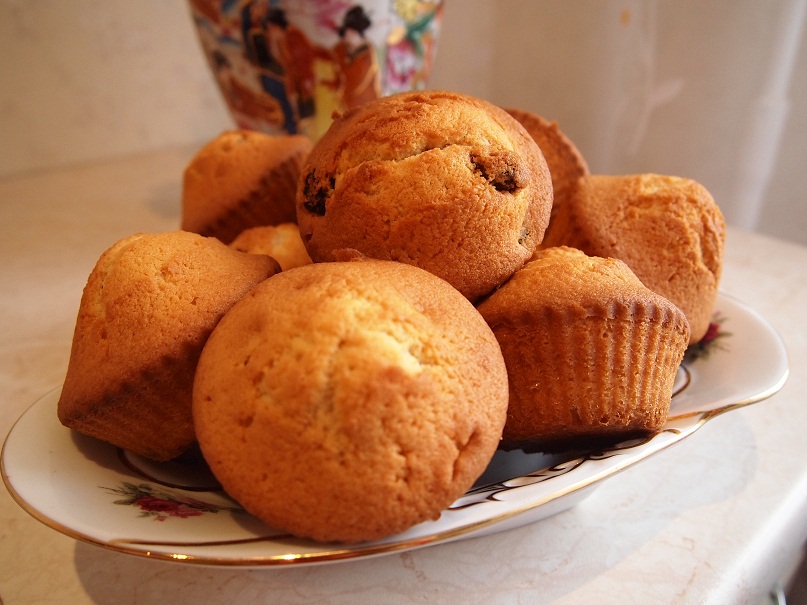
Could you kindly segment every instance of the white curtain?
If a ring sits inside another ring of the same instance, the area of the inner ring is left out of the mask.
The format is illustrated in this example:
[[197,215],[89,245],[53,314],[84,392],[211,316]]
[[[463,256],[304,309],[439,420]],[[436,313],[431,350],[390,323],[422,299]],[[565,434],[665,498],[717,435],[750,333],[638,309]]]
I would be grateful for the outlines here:
[[556,121],[583,151],[593,171],[604,173],[656,172],[691,177],[703,183],[714,195],[730,224],[807,243],[807,37],[807,0],[473,0],[448,0],[434,85],[465,90],[504,104],[533,110]]

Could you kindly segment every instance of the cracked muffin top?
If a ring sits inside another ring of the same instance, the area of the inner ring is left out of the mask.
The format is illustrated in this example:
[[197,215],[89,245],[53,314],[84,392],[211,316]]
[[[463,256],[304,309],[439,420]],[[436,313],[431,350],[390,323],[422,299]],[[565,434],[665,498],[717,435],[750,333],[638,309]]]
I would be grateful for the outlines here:
[[543,237],[552,207],[552,183],[546,162],[537,144],[518,121],[502,109],[480,99],[449,92],[429,91],[397,94],[372,101],[339,116],[311,152],[301,174],[297,194],[297,217],[305,247],[314,262],[332,261],[344,257],[344,251],[356,251],[368,257],[413,264],[445,279],[472,301],[489,292],[509,278],[530,257]]

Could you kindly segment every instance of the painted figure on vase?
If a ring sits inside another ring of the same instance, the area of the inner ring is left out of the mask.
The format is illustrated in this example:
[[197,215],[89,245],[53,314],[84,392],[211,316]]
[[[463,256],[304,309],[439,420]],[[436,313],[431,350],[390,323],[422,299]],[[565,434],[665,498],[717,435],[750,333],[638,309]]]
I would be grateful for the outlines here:
[[329,127],[333,111],[341,111],[385,94],[424,87],[429,74],[441,13],[442,0],[366,0],[360,3],[348,0],[189,0],[200,41],[221,91],[239,127],[269,132],[304,133],[316,139]]
[[216,80],[224,95],[229,99],[233,109],[241,114],[252,116],[256,119],[268,123],[280,123],[283,119],[283,113],[280,105],[274,98],[257,92],[244,84],[233,75],[231,63],[223,53],[217,51],[213,53],[211,62]]
[[372,25],[369,17],[360,5],[355,5],[346,12],[338,32],[339,40],[334,49],[334,54],[339,80],[340,98],[344,107],[349,108],[379,97],[381,93],[378,64],[375,47],[365,38],[365,33]]

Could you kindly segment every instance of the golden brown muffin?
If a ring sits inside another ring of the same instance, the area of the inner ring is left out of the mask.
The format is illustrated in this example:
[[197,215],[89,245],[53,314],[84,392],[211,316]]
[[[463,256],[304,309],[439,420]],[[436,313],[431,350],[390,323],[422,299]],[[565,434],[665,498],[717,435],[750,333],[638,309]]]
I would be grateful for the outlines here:
[[[586,160],[570,138],[563,133],[556,122],[550,121],[535,113],[519,109],[507,109],[507,111],[522,124],[538,145],[546,161],[552,180],[554,196],[551,216],[555,215],[558,207],[562,206],[569,197],[577,179],[590,173]],[[548,238],[548,232],[553,228],[553,222],[551,217],[544,240]]]
[[253,131],[240,130],[224,132],[206,144],[192,159],[184,171],[181,226],[183,230],[216,237],[228,244],[243,230],[254,226],[296,222],[295,194],[301,166],[312,145],[307,137],[300,135],[270,135]]
[[304,265],[312,262],[301,239],[297,223],[283,223],[278,225],[259,226],[248,229],[239,234],[229,245],[234,249],[244,252],[267,255],[276,259],[284,271],[295,267]]
[[504,110],[482,100],[455,93],[432,91],[396,94],[364,104],[339,117],[313,149],[304,168],[297,194],[298,221],[305,246],[314,262],[331,261],[339,257],[339,251],[352,248],[369,257],[413,264],[443,278],[472,300],[496,288],[527,260],[543,237],[552,204],[551,178],[538,146],[520,124]]
[[725,223],[722,213],[710,194],[702,185],[690,179],[653,174],[631,175],[589,175],[579,180],[573,194],[553,218],[553,229],[544,242],[546,246],[564,245],[578,248],[590,255],[617,258],[625,262],[646,286],[672,301],[686,314],[691,330],[691,342],[697,342],[705,335],[712,317],[722,270],[725,239]]
[[204,342],[226,309],[257,284],[280,270],[273,258],[233,251],[216,239],[179,231],[159,234],[136,234],[121,240],[103,253],[90,275],[80,303],[67,373],[58,404],[58,418],[67,427],[155,460],[167,460],[177,456],[194,442],[191,408],[192,382],[196,364]]
[[366,260],[312,264],[283,272],[257,287],[226,314],[211,336],[201,356],[194,388],[194,419],[202,453],[225,490],[245,508],[271,526],[320,541],[358,542],[394,534],[422,521],[431,520],[468,490],[486,467],[499,443],[507,405],[507,376],[499,346],[487,325],[471,304],[446,282],[416,267],[388,261]]
[[551,451],[590,447],[628,437],[656,433],[663,426],[669,410],[674,379],[689,339],[689,327],[683,312],[666,299],[646,288],[624,263],[618,260],[589,257],[579,250],[564,247],[542,250],[503,286],[477,307],[493,330],[501,346],[509,376],[510,399],[503,439],[503,448]]

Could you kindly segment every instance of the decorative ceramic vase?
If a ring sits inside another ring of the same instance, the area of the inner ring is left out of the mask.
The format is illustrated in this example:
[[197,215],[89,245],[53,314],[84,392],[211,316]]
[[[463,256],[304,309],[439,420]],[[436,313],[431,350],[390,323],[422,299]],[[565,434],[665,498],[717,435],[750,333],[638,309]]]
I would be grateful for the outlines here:
[[239,127],[273,133],[303,133],[315,140],[329,127],[334,111],[342,111],[376,97],[426,87],[435,55],[444,0],[364,0],[360,2],[346,2],[342,0],[189,0],[192,16],[207,60],[234,119]]

